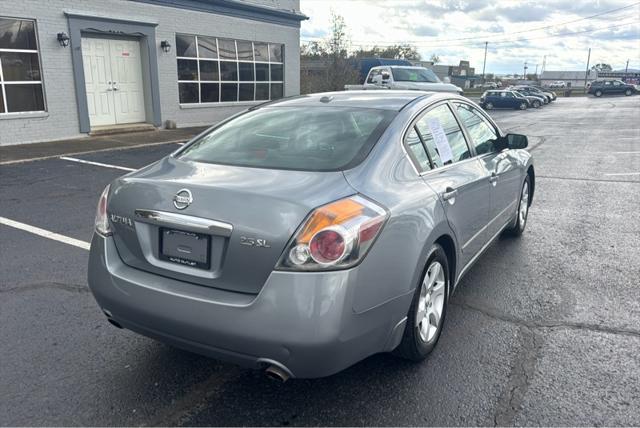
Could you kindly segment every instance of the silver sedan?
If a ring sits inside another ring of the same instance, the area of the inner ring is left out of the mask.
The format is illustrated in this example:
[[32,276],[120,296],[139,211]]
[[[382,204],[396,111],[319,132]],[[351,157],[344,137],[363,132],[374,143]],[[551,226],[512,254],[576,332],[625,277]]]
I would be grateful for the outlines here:
[[202,133],[179,150],[153,164],[115,180],[104,191],[99,201],[89,261],[89,286],[110,323],[192,351],[262,370],[276,378],[328,376],[378,352],[393,352],[410,360],[422,361],[436,345],[444,325],[448,300],[462,277],[499,234],[522,235],[535,188],[535,174],[525,135],[506,134],[475,104],[462,96],[414,91],[350,91],[294,97],[254,107]]

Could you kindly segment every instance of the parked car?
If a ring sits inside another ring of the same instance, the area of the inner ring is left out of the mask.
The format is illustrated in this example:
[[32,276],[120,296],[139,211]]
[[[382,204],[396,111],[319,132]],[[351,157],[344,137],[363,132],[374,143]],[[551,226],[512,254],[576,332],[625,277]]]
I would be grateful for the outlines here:
[[496,108],[510,108],[524,110],[531,106],[530,101],[522,95],[515,91],[511,90],[494,90],[490,91],[486,91],[480,98],[480,104],[484,109],[489,110]]
[[549,88],[564,88],[566,87],[566,83],[563,81],[557,81],[555,82],[551,82],[553,83],[549,84]]
[[512,88],[517,89],[524,89],[530,92],[532,92],[543,96],[546,97],[549,102],[555,101],[557,98],[557,94],[553,91],[545,91],[537,87],[528,85],[517,85]]
[[523,96],[528,100],[531,107],[538,108],[548,103],[548,100],[544,96],[534,92],[529,91],[525,89],[514,89],[514,91]]
[[537,91],[532,90],[528,88],[522,87],[514,87],[513,90],[515,90],[522,94],[522,95],[536,97],[540,100],[541,100],[543,104],[549,104],[552,100],[553,99],[551,95],[546,95],[545,93]]
[[479,87],[484,88],[495,89],[498,87],[497,83],[493,82],[485,82]]
[[588,89],[588,93],[593,95],[597,97],[608,94],[624,94],[628,96],[638,93],[638,89],[634,85],[628,84],[620,80],[597,80],[592,82]]
[[462,95],[463,91],[461,88],[450,83],[443,83],[433,71],[427,68],[411,66],[397,66],[391,65],[371,68],[367,77],[363,85],[345,85],[345,90],[380,89],[411,90],[420,90],[436,92],[447,92],[456,93]]
[[535,189],[534,166],[525,135],[505,134],[479,106],[460,95],[414,91],[363,91],[324,93],[284,99],[253,107],[207,130],[165,158],[111,182],[99,199],[89,259],[88,285],[110,323],[192,351],[264,370],[274,378],[329,376],[375,353],[393,351],[409,360],[422,361],[433,349],[441,334],[449,300],[461,278],[501,232],[522,235]]

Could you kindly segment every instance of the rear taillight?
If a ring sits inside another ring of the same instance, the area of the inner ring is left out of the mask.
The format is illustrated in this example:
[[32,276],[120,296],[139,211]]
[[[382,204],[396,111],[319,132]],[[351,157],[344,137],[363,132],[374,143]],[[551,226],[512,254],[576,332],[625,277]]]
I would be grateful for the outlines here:
[[310,214],[294,236],[284,252],[276,268],[287,270],[303,270],[310,271],[342,269],[351,267],[360,262],[366,254],[378,235],[388,216],[385,209],[373,202],[359,195],[349,197],[333,202],[316,209]]
[[95,223],[95,228],[96,232],[104,236],[110,236],[112,233],[112,231],[109,224],[107,212],[107,201],[110,187],[108,184],[100,196],[96,212]]

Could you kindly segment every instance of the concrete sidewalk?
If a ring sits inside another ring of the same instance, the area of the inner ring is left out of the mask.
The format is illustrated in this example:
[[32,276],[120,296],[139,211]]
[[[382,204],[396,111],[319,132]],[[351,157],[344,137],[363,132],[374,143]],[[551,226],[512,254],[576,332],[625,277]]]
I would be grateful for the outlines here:
[[160,130],[126,133],[112,135],[70,139],[39,143],[13,145],[0,147],[0,165],[43,159],[61,156],[106,150],[122,149],[149,145],[184,142],[203,131],[207,127],[191,127],[169,130]]

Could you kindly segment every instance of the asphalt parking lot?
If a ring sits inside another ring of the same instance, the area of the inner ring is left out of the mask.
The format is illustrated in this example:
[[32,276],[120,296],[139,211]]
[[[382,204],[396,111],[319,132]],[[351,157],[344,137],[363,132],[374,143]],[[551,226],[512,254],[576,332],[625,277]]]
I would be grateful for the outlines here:
[[0,217],[73,238],[73,246],[0,223],[0,425],[544,425],[640,425],[640,120],[640,97],[564,98],[539,110],[490,112],[503,129],[528,135],[536,164],[536,192],[526,232],[521,239],[499,239],[467,274],[453,298],[442,340],[427,362],[417,365],[386,355],[376,355],[330,378],[275,383],[259,373],[181,351],[109,325],[85,285],[88,253],[82,244],[91,241],[96,201],[105,185],[128,169],[142,167],[179,147],[175,144],[78,155],[73,158],[109,165],[102,166],[57,158],[0,166]]

